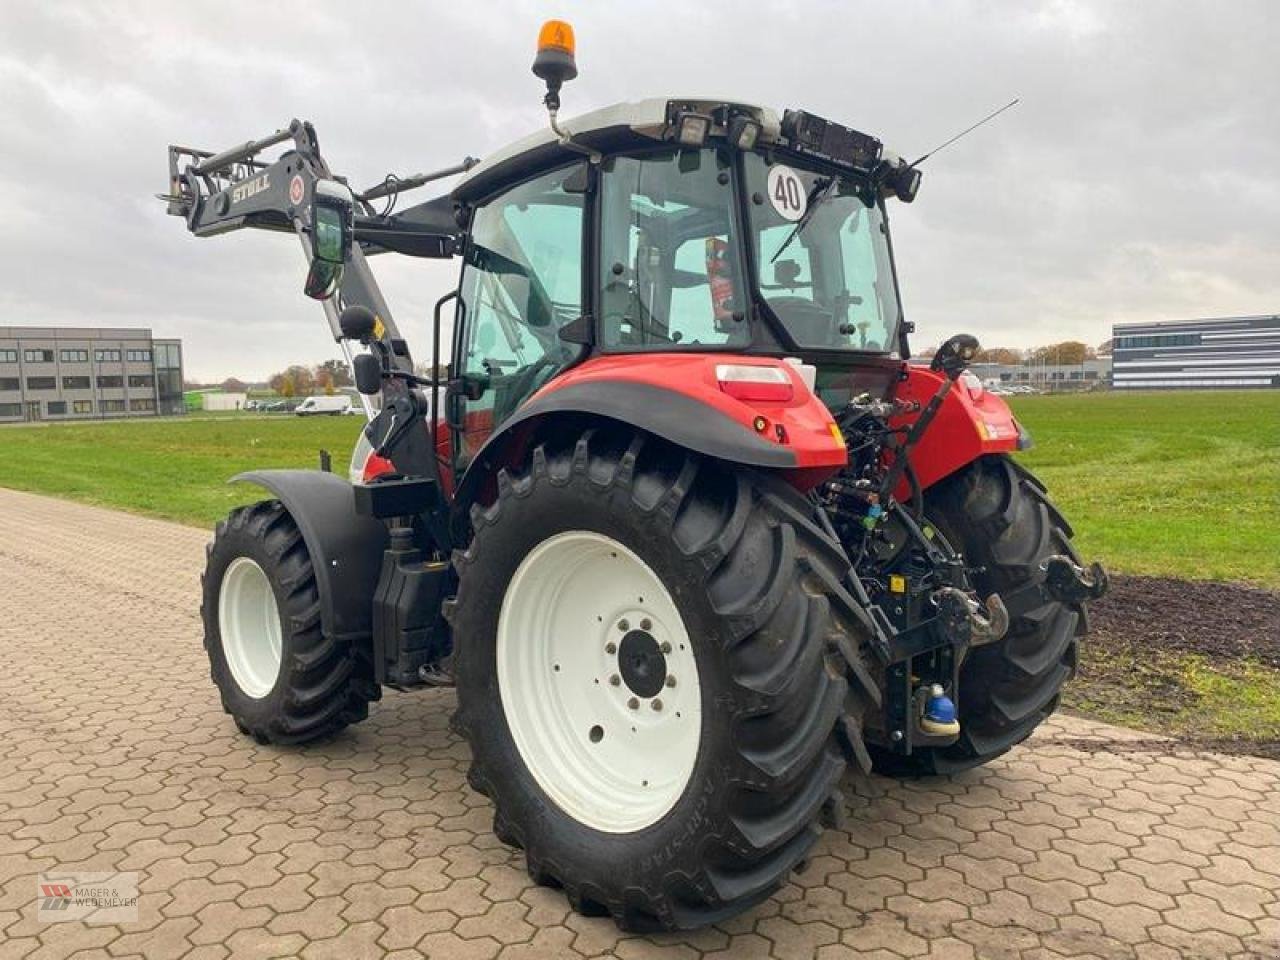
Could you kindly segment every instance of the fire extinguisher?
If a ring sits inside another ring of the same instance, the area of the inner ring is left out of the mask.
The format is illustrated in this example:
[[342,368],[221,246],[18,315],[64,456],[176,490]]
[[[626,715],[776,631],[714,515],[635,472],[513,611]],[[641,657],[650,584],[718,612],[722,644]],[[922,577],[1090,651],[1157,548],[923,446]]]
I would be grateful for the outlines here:
[[735,310],[733,277],[728,255],[729,246],[726,240],[715,237],[711,237],[706,240],[706,266],[715,325],[718,331],[728,331],[733,323]]

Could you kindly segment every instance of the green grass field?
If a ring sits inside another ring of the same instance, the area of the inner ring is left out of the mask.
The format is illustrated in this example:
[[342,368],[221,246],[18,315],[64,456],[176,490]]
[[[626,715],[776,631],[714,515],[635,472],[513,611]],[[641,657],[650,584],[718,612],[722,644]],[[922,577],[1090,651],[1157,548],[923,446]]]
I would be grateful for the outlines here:
[[[1280,391],[1023,396],[1012,400],[1015,411],[1035,437],[1037,447],[1021,457],[1044,481],[1075,527],[1080,551],[1118,571],[1244,581],[1280,588]],[[72,498],[209,527],[234,505],[260,496],[254,487],[227,486],[225,480],[240,471],[262,467],[316,466],[320,447],[332,452],[335,470],[344,471],[362,419],[234,415],[0,428],[0,485]]]
[[180,418],[0,427],[0,486],[60,496],[209,528],[235,505],[262,498],[262,490],[250,485],[225,483],[234,474],[259,467],[317,467],[321,447],[332,452],[334,470],[344,475],[364,417],[298,417],[289,415],[195,414]]
[[1014,399],[1014,411],[1032,433],[1037,445],[1020,459],[1042,478],[1076,529],[1077,545],[1084,556],[1100,558],[1116,571],[1208,579],[1244,581],[1280,588],[1280,391],[1261,391],[1034,396]]
[[[1077,544],[1085,557],[1102,559],[1112,571],[1249,582],[1280,589],[1280,391],[1239,393],[1102,394],[1013,398],[1014,411],[1035,436],[1037,448],[1019,456],[1040,476],[1075,527]],[[0,428],[0,485],[60,496],[209,527],[235,505],[262,497],[257,487],[225,483],[233,474],[258,467],[316,467],[320,448],[331,451],[334,469],[344,472],[363,418],[196,414],[186,418]],[[1280,670],[1253,661],[1223,662],[1173,650],[1139,657],[1096,641],[1082,647],[1080,673],[1064,694],[1064,707],[1073,712],[1198,742],[1209,736],[1237,739],[1248,752],[1280,735]],[[1163,689],[1168,708],[1154,714],[1141,690]]]

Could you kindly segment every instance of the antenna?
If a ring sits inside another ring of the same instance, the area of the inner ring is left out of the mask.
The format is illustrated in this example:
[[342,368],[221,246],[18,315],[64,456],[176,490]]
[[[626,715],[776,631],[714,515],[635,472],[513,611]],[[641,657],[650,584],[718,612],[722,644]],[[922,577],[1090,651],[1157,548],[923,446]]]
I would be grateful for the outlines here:
[[972,125],[931,150],[909,165],[909,168],[916,168],[927,159],[988,122],[1020,102],[1020,98],[1015,98],[1007,104],[991,113]]

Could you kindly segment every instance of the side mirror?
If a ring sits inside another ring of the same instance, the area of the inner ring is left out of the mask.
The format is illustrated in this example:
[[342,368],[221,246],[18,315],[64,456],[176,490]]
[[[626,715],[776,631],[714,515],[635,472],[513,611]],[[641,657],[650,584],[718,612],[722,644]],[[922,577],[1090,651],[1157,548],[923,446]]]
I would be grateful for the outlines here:
[[956,380],[972,362],[979,349],[979,342],[976,337],[968,334],[957,334],[943,343],[936,352],[930,364],[931,371],[944,373],[951,380]]
[[331,298],[337,291],[340,285],[342,273],[342,266],[315,259],[311,263],[304,285],[304,292],[308,297],[322,301]]
[[310,297],[320,300],[330,299],[340,286],[344,264],[350,255],[353,241],[353,198],[349,188],[335,180],[318,180],[314,185],[310,215],[311,265],[303,291]]
[[356,304],[345,306],[338,318],[339,327],[345,339],[367,342],[373,338],[377,320],[376,316],[372,310],[365,306]]
[[353,361],[353,365],[355,384],[359,393],[368,396],[376,395],[381,392],[382,382],[382,364],[377,356],[367,353],[356,355]]

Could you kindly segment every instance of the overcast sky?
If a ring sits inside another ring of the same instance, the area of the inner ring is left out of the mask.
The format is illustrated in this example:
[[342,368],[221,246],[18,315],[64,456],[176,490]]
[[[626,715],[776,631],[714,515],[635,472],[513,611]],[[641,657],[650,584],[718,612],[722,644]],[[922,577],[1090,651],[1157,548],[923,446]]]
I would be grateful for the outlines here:
[[[931,161],[917,203],[890,209],[904,301],[921,347],[960,329],[975,332],[988,345],[1026,346],[1070,337],[1100,343],[1114,322],[1280,312],[1280,6],[1274,2],[1156,3],[692,3],[333,3],[329,2],[105,3],[0,0],[0,324],[146,326],[184,340],[189,379],[261,378],[291,362],[313,363],[337,354],[317,305],[302,296],[303,262],[297,242],[284,235],[244,233],[198,241],[151,196],[166,187],[165,146],[172,142],[218,149],[265,135],[296,116],[314,121],[329,165],[359,187],[489,152],[543,124],[540,83],[528,72],[538,25],[549,16],[564,17],[576,27],[580,78],[564,89],[566,116],[619,100],[708,93],[781,107],[801,107],[874,134],[913,158],[1016,95],[1023,104]],[[381,256],[374,262],[400,326],[423,353],[430,305],[456,281],[456,262],[441,264]]]

